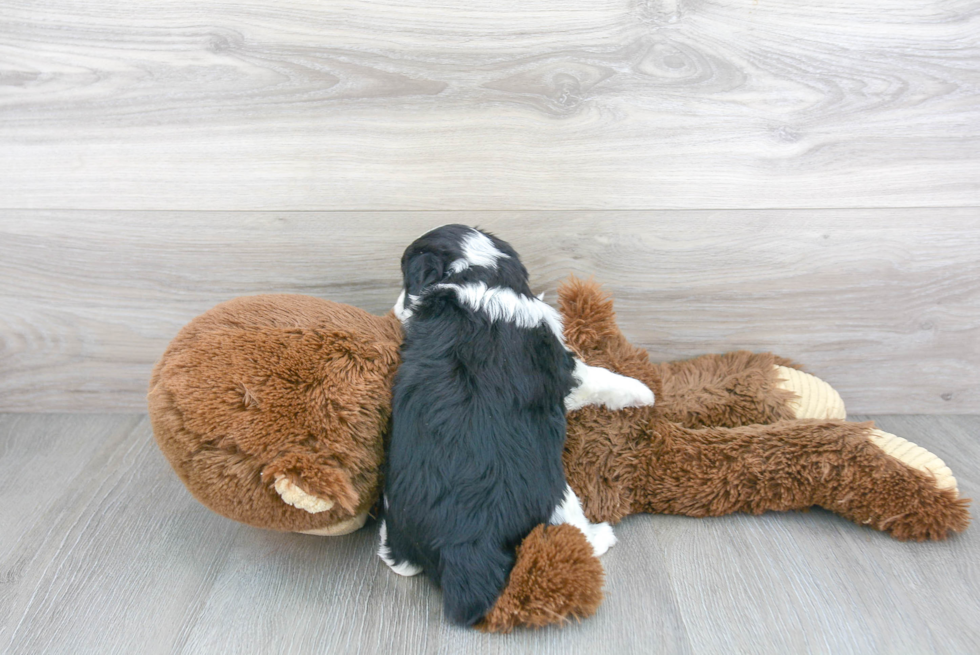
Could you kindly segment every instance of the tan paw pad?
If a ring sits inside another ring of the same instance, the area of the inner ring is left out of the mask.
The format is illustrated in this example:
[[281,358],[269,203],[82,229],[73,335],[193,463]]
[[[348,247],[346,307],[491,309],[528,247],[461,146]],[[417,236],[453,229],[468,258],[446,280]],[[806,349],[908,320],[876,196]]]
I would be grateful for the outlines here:
[[777,388],[793,392],[797,396],[787,403],[797,419],[838,419],[842,420],[846,418],[846,412],[843,401],[838,393],[827,383],[814,376],[790,367],[776,366],[775,368],[780,379],[777,383]]
[[907,465],[920,471],[933,475],[936,479],[937,487],[941,489],[951,489],[958,492],[957,483],[949,467],[937,456],[917,445],[893,434],[887,433],[877,429],[873,429],[870,434],[871,441],[887,454],[897,459]]
[[318,513],[326,511],[332,508],[334,504],[333,500],[325,499],[308,494],[286,477],[278,475],[275,480],[275,489],[285,503],[311,513]]

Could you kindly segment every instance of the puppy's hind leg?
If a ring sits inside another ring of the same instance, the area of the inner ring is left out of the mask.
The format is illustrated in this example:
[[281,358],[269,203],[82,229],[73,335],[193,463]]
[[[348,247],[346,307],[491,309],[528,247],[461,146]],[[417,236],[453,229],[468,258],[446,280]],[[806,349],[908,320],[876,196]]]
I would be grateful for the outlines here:
[[513,555],[491,544],[476,542],[445,547],[440,554],[440,583],[444,596],[444,610],[449,619],[457,624],[473,625],[483,618],[492,608],[506,585],[507,579],[514,564]]
[[406,560],[398,561],[392,553],[388,542],[388,538],[386,522],[382,520],[379,527],[380,543],[378,550],[378,555],[391,570],[397,574],[408,577],[413,576],[421,572],[422,568]]
[[555,525],[566,523],[580,529],[593,548],[594,554],[598,557],[602,555],[617,542],[612,527],[606,522],[595,524],[591,523],[584,514],[577,496],[570,486],[566,486],[565,495],[560,505],[556,507],[549,521],[550,524]]

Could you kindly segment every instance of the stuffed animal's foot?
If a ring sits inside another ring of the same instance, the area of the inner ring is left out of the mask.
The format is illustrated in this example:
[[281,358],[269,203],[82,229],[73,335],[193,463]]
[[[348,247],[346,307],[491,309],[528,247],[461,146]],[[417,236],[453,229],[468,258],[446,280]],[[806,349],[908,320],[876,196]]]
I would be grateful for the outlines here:
[[518,548],[516,561],[504,590],[492,609],[476,627],[484,632],[509,632],[517,626],[540,627],[585,618],[595,613],[602,599],[603,569],[584,533],[572,524],[545,526],[539,525],[526,537]]
[[612,410],[649,405],[653,405],[655,401],[653,392],[643,383],[638,380],[618,374],[603,368],[588,365],[576,358],[573,376],[578,384],[565,399],[565,405],[568,412],[592,404],[601,404]]
[[575,526],[583,533],[593,549],[594,554],[597,558],[602,555],[617,542],[612,527],[606,522],[595,524],[591,523],[585,515],[577,496],[570,486],[566,486],[565,494],[562,502],[554,511],[549,523],[553,525],[568,524]]
[[940,540],[965,529],[970,522],[969,501],[958,496],[955,479],[939,458],[898,437],[876,430],[872,424],[838,421],[789,420],[768,425],[690,430],[663,420],[657,424],[655,437],[628,454],[637,467],[628,482],[634,494],[631,511],[679,514],[690,516],[718,516],[738,511],[759,514],[768,511],[782,511],[820,506],[858,523],[887,532],[899,540]]
[[864,446],[854,443],[851,470],[845,471],[848,481],[845,486],[837,486],[830,501],[819,504],[858,522],[889,533],[898,540],[944,540],[950,533],[963,531],[969,524],[968,500],[959,497],[955,477],[939,457],[906,440],[867,425],[843,424],[861,429],[865,442]]
[[827,383],[814,376],[790,367],[776,365],[775,368],[780,379],[776,388],[791,392],[796,396],[787,403],[797,419],[838,419],[842,420],[846,418],[846,412],[843,401],[838,393]]
[[306,511],[310,513],[318,513],[330,510],[334,505],[333,501],[308,494],[287,477],[282,475],[277,475],[275,479],[274,487],[284,502],[292,506]]
[[923,448],[896,435],[884,432],[878,429],[873,429],[869,435],[872,442],[887,454],[911,467],[934,477],[936,481],[936,487],[940,489],[949,489],[958,495],[957,483],[950,468],[937,456]]

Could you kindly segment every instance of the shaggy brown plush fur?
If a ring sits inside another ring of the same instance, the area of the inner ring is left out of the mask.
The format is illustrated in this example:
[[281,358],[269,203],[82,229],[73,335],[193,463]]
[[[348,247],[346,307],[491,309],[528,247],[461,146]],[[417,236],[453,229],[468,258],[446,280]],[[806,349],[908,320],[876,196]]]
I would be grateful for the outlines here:
[[687,427],[738,427],[794,419],[794,414],[788,404],[794,393],[776,387],[778,376],[775,365],[799,368],[794,362],[769,353],[751,353],[744,350],[718,355],[706,355],[688,360],[662,363],[654,366],[663,381],[662,394],[658,397],[664,418]]
[[717,428],[690,430],[656,418],[647,426],[642,443],[621,462],[631,473],[633,511],[704,516],[717,516],[734,512],[763,513],[821,506],[851,520],[889,533],[901,540],[943,539],[950,530],[961,531],[968,525],[967,501],[956,497],[953,491],[937,488],[934,479],[884,454],[867,438],[873,424],[836,421],[796,421],[731,429]]
[[[292,531],[316,529],[336,524],[372,507],[378,497],[390,403],[390,385],[399,360],[400,326],[394,316],[378,317],[350,306],[298,295],[269,295],[239,298],[222,304],[190,322],[175,338],[153,371],[148,399],[156,440],[183,482],[199,501],[222,515],[258,527]],[[337,504],[326,512],[312,514],[285,504],[273,488],[276,475],[284,475],[310,494],[333,500]]]
[[[592,521],[616,521],[638,511],[712,517],[738,511],[756,513],[821,506],[901,539],[940,539],[968,525],[967,500],[957,498],[954,491],[937,489],[934,479],[886,454],[868,439],[870,424],[790,420],[789,393],[776,388],[774,364],[793,365],[770,354],[732,353],[654,366],[644,351],[629,344],[616,325],[612,302],[595,283],[572,280],[559,289],[568,342],[586,361],[644,381],[657,394],[656,406],[613,411],[591,406],[569,414],[564,460],[567,477]],[[185,484],[203,504],[226,516],[258,527],[294,531],[328,528],[369,509],[378,497],[390,403],[390,386],[398,361],[401,328],[393,316],[376,317],[349,306],[301,296],[257,296],[230,301],[193,320],[173,341],[154,371],[148,400],[156,440]],[[581,532],[569,526],[537,527],[524,542],[504,593],[481,627],[490,631],[507,631],[518,625],[539,626],[593,614],[601,599],[602,569]],[[332,500],[336,506],[316,515],[285,504],[273,488],[275,476],[284,475],[309,494]]]
[[538,525],[524,540],[518,550],[517,562],[512,570],[507,587],[490,612],[477,627],[487,632],[508,632],[517,626],[541,627],[570,619],[582,619],[594,614],[602,600],[603,570],[590,545],[581,531],[569,525],[547,526]]
[[[590,520],[616,522],[630,514],[644,512],[713,517],[738,511],[756,513],[820,506],[904,540],[941,539],[968,526],[968,500],[958,498],[952,490],[937,489],[933,478],[882,452],[867,436],[874,425],[831,421],[783,420],[788,393],[775,389],[774,364],[788,365],[789,361],[769,355],[734,353],[657,366],[649,362],[644,351],[629,344],[615,327],[612,303],[595,284],[574,280],[560,288],[560,304],[567,323],[566,338],[589,362],[643,380],[660,391],[656,406],[612,411],[588,406],[570,415],[564,461],[569,483],[578,492]],[[662,372],[680,376],[658,385]],[[719,427],[696,428],[714,420]]]

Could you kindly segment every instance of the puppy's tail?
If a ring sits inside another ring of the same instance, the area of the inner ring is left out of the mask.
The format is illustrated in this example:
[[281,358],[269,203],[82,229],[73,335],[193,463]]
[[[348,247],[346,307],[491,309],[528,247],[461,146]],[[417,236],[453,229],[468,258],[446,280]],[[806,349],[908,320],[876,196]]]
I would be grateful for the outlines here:
[[504,588],[514,563],[514,554],[490,544],[464,544],[445,548],[442,552],[440,564],[441,572],[440,581],[444,596],[444,611],[452,622],[467,625],[473,625],[489,612]]

